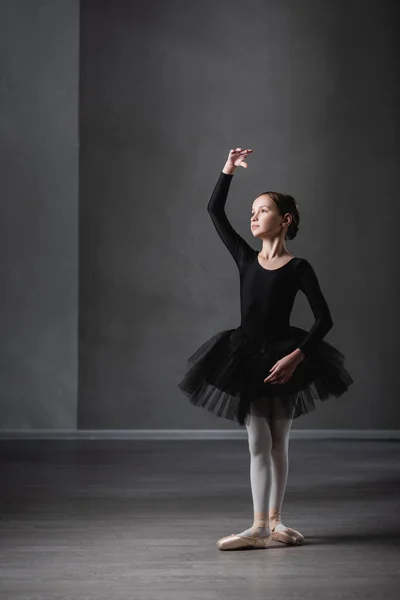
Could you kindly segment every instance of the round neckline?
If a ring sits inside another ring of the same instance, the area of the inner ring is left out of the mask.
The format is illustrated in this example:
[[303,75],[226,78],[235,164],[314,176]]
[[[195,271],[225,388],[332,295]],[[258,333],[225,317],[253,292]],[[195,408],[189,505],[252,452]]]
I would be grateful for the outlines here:
[[290,263],[296,258],[298,258],[296,256],[292,257],[289,261],[280,267],[273,269],[268,269],[262,266],[260,262],[259,261],[259,254],[257,251],[256,256],[256,261],[260,268],[266,271],[271,272],[277,271],[285,267]]

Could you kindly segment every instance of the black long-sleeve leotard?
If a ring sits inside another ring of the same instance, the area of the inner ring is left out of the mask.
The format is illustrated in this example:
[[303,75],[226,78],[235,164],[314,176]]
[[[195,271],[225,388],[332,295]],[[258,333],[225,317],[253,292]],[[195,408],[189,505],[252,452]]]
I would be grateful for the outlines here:
[[298,347],[306,356],[313,350],[332,327],[333,322],[330,310],[320,287],[316,273],[310,263],[305,258],[295,257],[278,269],[268,270],[261,266],[258,259],[258,251],[254,250],[233,228],[226,215],[225,206],[233,174],[225,174],[222,170],[208,204],[208,212],[220,237],[233,257],[239,269],[240,279],[241,328],[246,335],[253,339],[272,339],[290,335],[290,317],[296,295],[300,288],[307,298],[315,318],[315,322]]

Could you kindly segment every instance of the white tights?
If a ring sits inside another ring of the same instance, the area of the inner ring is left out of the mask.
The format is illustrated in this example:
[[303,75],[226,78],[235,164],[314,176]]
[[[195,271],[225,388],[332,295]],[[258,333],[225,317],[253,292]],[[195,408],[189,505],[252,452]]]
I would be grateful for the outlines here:
[[[250,477],[254,514],[254,521],[252,527],[240,533],[239,535],[269,535],[269,515],[273,513],[280,514],[286,487],[289,463],[288,459],[289,439],[292,419],[276,418],[272,416],[268,419],[264,416],[252,405],[248,421],[246,425],[250,455]],[[286,527],[282,524],[277,524],[274,531],[282,531]]]

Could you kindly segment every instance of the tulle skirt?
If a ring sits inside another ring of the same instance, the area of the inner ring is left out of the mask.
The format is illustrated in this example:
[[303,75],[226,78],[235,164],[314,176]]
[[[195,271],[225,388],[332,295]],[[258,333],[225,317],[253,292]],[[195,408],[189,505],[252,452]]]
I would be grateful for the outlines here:
[[248,421],[250,412],[270,418],[280,418],[293,419],[316,409],[316,401],[323,401],[333,397],[338,397],[345,393],[354,381],[344,366],[344,355],[336,348],[325,340],[320,341],[297,366],[287,383],[264,383],[264,379],[270,374],[270,370],[277,361],[297,348],[308,332],[301,328],[290,325],[290,330],[285,336],[278,339],[260,340],[252,340],[245,335],[241,327],[220,331],[200,346],[188,360],[188,370],[178,386],[194,406],[202,407],[216,416],[235,421],[244,426]]

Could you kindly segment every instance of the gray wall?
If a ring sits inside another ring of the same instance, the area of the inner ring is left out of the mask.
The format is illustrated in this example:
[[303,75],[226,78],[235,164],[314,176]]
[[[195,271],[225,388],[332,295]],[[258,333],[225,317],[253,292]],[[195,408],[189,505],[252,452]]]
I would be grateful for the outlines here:
[[1,153],[0,168],[2,209],[0,222],[1,270],[0,318],[1,326],[0,428],[5,429],[76,428],[77,414],[78,221],[78,64],[79,0],[55,0],[44,2],[28,0],[2,0],[0,4],[0,125]]
[[[395,70],[394,2],[270,1],[244,3],[239,1],[197,2],[153,0],[145,2],[83,0],[81,16],[80,361],[79,427],[84,428],[229,428],[237,426],[191,406],[176,386],[186,369],[186,359],[205,340],[219,330],[239,326],[239,284],[236,266],[216,233],[206,211],[207,202],[231,146],[253,147],[248,169],[235,174],[227,209],[235,228],[257,248],[248,227],[250,203],[265,188],[293,193],[301,206],[302,225],[300,235],[287,245],[294,254],[308,258],[317,272],[336,324],[326,338],[343,351],[356,384],[346,396],[320,405],[318,411],[295,422],[296,428],[399,428],[400,414],[396,381],[397,323],[395,304],[398,281],[394,275],[398,264],[395,229],[399,218],[397,161],[398,157]],[[313,317],[304,297],[299,294],[292,322],[311,327]]]

